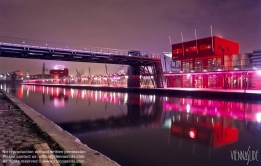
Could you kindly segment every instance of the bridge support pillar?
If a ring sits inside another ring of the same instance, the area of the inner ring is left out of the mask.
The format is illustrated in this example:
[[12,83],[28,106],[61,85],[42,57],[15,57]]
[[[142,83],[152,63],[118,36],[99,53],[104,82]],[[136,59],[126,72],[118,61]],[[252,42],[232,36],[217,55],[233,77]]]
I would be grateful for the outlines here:
[[128,69],[128,77],[129,75],[128,80],[128,87],[140,87],[140,70],[135,69],[134,67],[130,66]]

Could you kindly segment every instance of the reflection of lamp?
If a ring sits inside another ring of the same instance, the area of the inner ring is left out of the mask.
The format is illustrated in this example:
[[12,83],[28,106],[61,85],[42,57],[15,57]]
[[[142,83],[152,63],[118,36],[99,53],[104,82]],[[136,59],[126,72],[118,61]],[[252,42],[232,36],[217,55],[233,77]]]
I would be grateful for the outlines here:
[[63,98],[61,99],[54,98],[54,104],[55,108],[63,108],[65,106],[65,102]]
[[190,139],[191,138],[193,139],[196,138],[196,130],[195,129],[191,129],[189,132]]
[[259,122],[260,124],[261,120],[261,112],[260,112],[256,114],[256,118],[257,122]]

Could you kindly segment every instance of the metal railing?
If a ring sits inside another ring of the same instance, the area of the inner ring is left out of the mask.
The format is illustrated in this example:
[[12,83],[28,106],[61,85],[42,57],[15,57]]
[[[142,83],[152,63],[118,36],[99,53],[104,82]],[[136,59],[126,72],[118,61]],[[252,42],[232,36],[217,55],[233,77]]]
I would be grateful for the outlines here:
[[[206,72],[223,71],[230,71],[235,70],[233,71],[240,70],[258,70],[257,66],[256,68],[251,62],[250,64],[250,58],[248,59],[243,59],[232,61],[234,60],[229,60],[225,61],[225,65],[221,65],[217,63],[218,64],[210,64],[207,66],[195,66],[194,68],[190,66],[191,67],[185,67],[184,65],[182,69],[179,65],[179,68],[181,70],[177,70],[174,72],[171,73],[180,72],[186,73],[197,72]],[[230,64],[231,65],[226,65],[226,64]]]
[[[31,48],[39,48],[57,50],[62,50],[75,52],[90,53],[99,54],[112,55],[131,56],[135,56],[133,55],[129,55],[128,52],[130,51],[126,50],[114,49],[109,48],[95,47],[89,46],[83,47],[85,46],[79,46],[71,44],[60,43],[43,41],[33,40],[26,39],[14,38],[0,36],[0,44],[5,45],[17,46],[21,46]],[[140,57],[144,57],[152,59],[160,59],[160,55],[154,55],[146,51],[141,51],[141,56],[137,56]]]

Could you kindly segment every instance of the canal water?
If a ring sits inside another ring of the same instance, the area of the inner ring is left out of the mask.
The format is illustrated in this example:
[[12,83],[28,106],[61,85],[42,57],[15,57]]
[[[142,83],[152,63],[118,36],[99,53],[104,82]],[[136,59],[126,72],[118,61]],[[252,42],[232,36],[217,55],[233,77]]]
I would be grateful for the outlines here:
[[72,89],[48,87],[29,85],[9,85],[1,84],[0,88],[12,94],[28,105],[78,138],[91,148],[100,152],[124,166],[170,166],[174,165],[185,166],[208,166],[213,165],[217,166],[236,165],[261,165],[261,100],[253,101],[243,101],[213,100],[194,98],[183,98],[154,95],[146,95],[134,93],[125,93]]

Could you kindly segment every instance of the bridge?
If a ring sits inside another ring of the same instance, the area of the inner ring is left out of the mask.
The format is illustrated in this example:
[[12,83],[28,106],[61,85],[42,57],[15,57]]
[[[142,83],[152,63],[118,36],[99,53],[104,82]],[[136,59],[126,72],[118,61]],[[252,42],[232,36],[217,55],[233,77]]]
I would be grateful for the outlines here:
[[31,40],[25,40],[14,38],[0,37],[0,57],[18,58],[33,59],[52,60],[63,61],[80,62],[95,63],[116,64],[129,65],[128,74],[129,75],[128,82],[128,87],[140,87],[140,75],[151,76],[152,80],[154,80],[155,85],[154,86],[158,88],[164,88],[163,81],[163,73],[160,55],[153,55],[146,52],[132,51],[95,47],[81,47],[73,45],[69,45],[57,43]]

